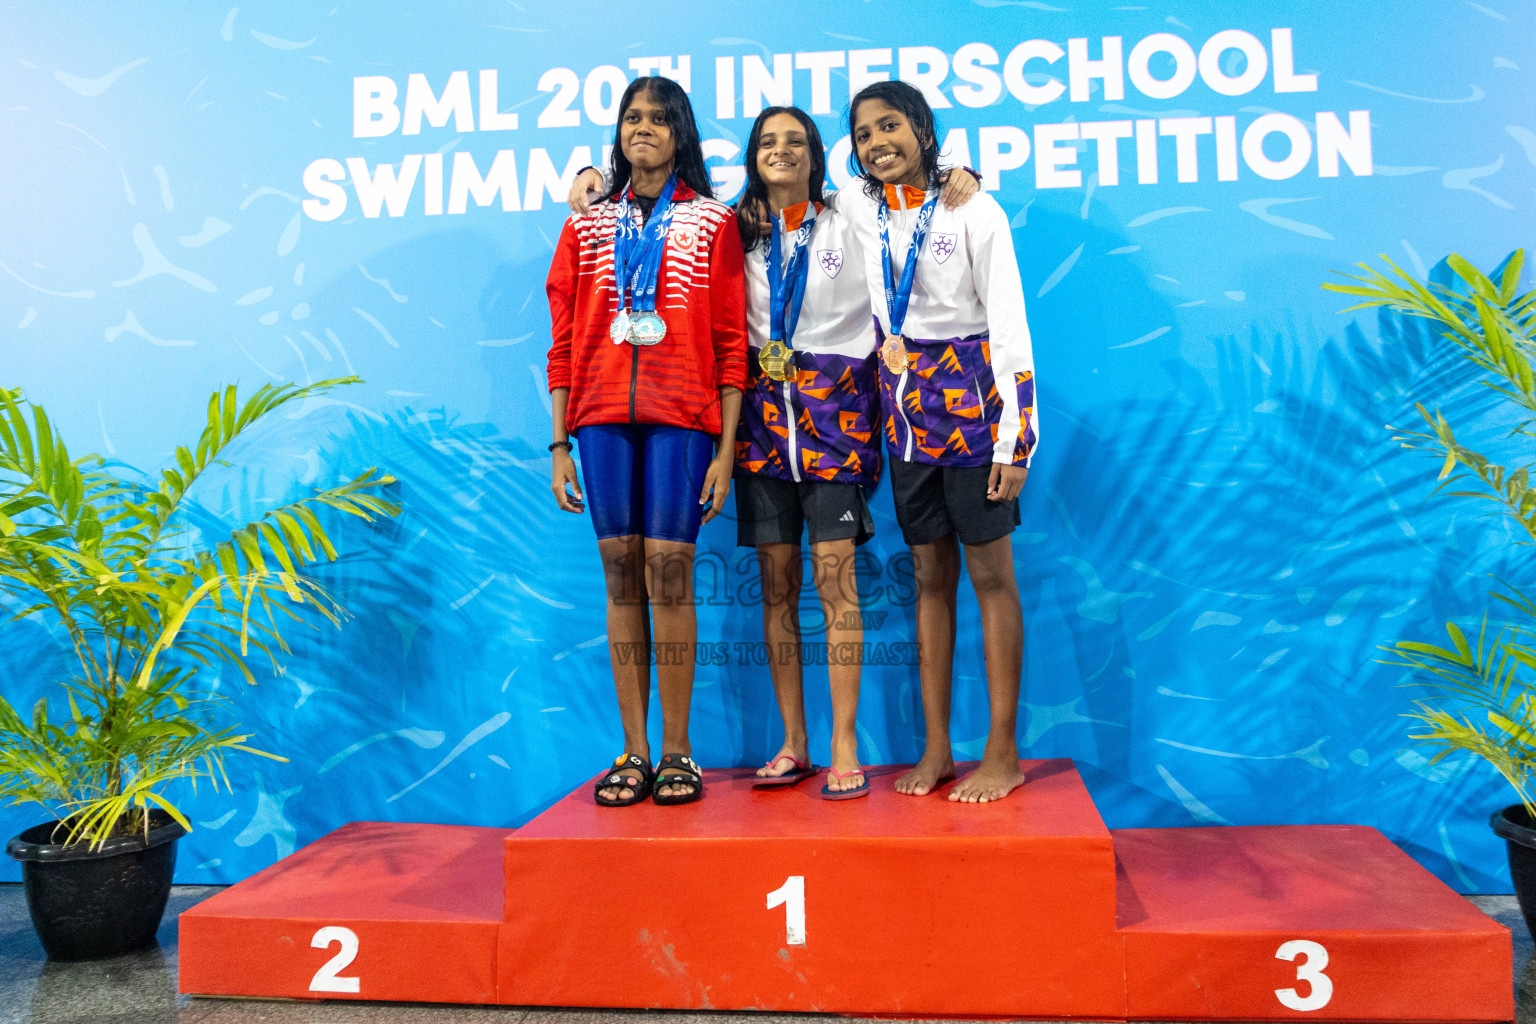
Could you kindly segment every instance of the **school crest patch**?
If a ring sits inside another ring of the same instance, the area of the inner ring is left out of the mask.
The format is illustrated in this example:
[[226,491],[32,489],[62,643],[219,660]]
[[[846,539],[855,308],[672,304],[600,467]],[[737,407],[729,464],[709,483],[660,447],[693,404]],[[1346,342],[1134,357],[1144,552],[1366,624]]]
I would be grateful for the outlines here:
[[936,261],[941,264],[945,262],[955,250],[958,237],[952,233],[939,233],[931,236],[930,249]]
[[843,265],[843,250],[839,249],[825,249],[817,251],[817,257],[819,265],[829,278],[835,278],[839,273]]

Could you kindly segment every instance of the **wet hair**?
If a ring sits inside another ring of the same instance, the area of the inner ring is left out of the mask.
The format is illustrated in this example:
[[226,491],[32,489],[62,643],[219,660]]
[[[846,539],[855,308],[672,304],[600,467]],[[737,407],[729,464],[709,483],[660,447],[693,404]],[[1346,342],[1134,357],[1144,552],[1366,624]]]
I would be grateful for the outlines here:
[[[899,81],[882,81],[870,84],[859,91],[850,102],[847,118],[847,128],[852,142],[858,109],[865,101],[878,100],[900,112],[910,124],[920,146],[920,160],[929,189],[939,185],[939,147],[936,122],[932,110],[920,90],[907,83]],[[863,191],[872,198],[878,198],[885,186],[860,163],[857,143],[853,142],[850,149],[850,169],[863,176]]]
[[699,133],[690,101],[680,85],[668,77],[637,77],[623,92],[619,105],[619,112],[610,159],[609,180],[613,183],[609,199],[619,198],[629,186],[633,167],[622,151],[620,136],[624,118],[636,95],[644,91],[664,109],[664,114],[674,145],[673,167],[677,178],[700,196],[714,198],[702,151]]
[[[739,209],[749,210],[755,206],[766,212],[768,208],[768,189],[758,170],[757,157],[763,128],[769,119],[780,114],[788,114],[798,120],[804,129],[810,161],[809,186],[809,200],[818,203],[823,202],[823,184],[826,173],[825,147],[815,122],[805,111],[792,106],[772,106],[761,111],[751,129],[747,143],[745,161],[746,187],[737,205]],[[756,229],[755,223],[750,226],[738,219],[738,226],[745,251],[751,252],[762,240]]]

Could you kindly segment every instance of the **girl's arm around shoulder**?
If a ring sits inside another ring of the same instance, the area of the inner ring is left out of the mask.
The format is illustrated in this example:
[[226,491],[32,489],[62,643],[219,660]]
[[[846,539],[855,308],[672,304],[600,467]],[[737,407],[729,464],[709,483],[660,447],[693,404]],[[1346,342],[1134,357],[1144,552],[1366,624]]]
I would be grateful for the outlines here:
[[837,225],[845,247],[849,247],[846,256],[850,258],[858,258],[866,251],[877,252],[879,248],[878,233],[874,201],[863,192],[861,180],[856,178],[847,185],[833,193],[824,196],[825,209],[822,215],[830,218]]
[[852,222],[860,222],[867,220],[872,227],[875,221],[876,201],[864,192],[861,179],[855,178],[847,185],[823,196],[824,206],[839,217]]

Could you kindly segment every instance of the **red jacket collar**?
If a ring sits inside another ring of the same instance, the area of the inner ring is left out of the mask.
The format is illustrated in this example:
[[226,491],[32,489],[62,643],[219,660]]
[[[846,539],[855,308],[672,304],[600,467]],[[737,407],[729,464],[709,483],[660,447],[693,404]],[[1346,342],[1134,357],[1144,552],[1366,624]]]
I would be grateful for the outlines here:
[[[681,202],[694,199],[698,195],[684,181],[679,178],[674,187],[673,202]],[[632,184],[627,189],[628,196],[632,202],[635,197]]]

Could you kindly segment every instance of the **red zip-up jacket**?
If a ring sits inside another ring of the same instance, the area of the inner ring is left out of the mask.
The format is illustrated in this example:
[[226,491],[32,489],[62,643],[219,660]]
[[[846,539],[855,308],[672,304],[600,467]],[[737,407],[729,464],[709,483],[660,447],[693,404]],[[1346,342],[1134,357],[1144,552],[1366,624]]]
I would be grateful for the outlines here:
[[572,215],[564,226],[547,279],[553,343],[548,355],[548,387],[570,387],[565,426],[570,432],[589,424],[650,423],[678,426],[717,435],[721,430],[719,388],[745,388],[747,347],[742,247],[731,209],[699,195],[679,181],[659,278],[657,308],[667,325],[666,338],[651,348],[611,342],[608,329],[615,309],[613,250],[618,201],[606,200],[593,204],[588,215]]

